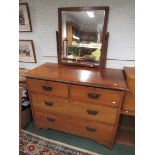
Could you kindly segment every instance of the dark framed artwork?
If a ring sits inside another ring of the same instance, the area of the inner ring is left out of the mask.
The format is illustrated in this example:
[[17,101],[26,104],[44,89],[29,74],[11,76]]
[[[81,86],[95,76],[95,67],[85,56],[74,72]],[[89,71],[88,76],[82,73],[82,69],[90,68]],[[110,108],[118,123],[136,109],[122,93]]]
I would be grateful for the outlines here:
[[32,40],[19,40],[19,61],[21,62],[32,63],[36,63],[36,57],[35,52],[34,45]]
[[29,8],[27,3],[20,3],[19,6],[19,31],[22,32],[32,32],[31,20],[30,17]]

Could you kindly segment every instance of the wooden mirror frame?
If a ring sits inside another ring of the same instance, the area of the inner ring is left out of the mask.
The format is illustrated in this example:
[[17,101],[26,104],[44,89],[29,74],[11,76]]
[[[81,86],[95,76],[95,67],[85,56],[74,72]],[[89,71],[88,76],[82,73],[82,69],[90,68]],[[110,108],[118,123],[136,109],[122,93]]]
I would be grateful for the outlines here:
[[[101,69],[105,67],[106,62],[107,50],[108,46],[109,32],[107,32],[108,19],[109,15],[109,7],[107,6],[97,6],[93,7],[70,7],[58,8],[58,27],[59,31],[56,31],[57,47],[58,64],[65,65],[78,66],[99,68]],[[93,10],[104,10],[105,12],[104,24],[102,34],[102,41],[101,54],[98,66],[94,66],[85,64],[72,63],[62,62],[61,59],[62,59],[61,56],[62,43],[61,45],[62,39],[62,11],[78,11],[76,12],[85,11],[91,11]]]

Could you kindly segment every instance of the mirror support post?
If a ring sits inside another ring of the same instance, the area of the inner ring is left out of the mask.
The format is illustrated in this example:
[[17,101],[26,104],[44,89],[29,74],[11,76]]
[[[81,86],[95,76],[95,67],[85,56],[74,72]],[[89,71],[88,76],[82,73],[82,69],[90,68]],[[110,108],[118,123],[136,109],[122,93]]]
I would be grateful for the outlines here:
[[107,52],[108,46],[109,36],[109,32],[106,33],[105,43],[105,47],[104,52],[105,50],[104,54],[103,61],[103,66],[104,68],[106,64]]
[[[99,68],[101,71],[104,67],[105,68],[106,61],[107,49],[108,44],[109,32],[107,33],[108,20],[109,14],[109,8],[108,6],[105,10],[105,17],[103,30],[102,45],[102,50],[100,58],[100,64]],[[108,34],[108,38],[107,36]]]
[[57,50],[58,64],[62,63],[61,62],[61,57],[60,52],[61,54],[60,49],[60,45],[59,47],[60,43],[59,44],[60,40],[59,37],[59,33],[60,32],[56,31],[56,38],[57,46]]
[[100,66],[99,71],[100,71],[100,75],[103,76],[103,68],[105,68],[106,62],[107,52],[108,46],[109,36],[109,32],[106,33],[105,44],[105,50],[104,48],[105,54],[103,58],[103,66]]

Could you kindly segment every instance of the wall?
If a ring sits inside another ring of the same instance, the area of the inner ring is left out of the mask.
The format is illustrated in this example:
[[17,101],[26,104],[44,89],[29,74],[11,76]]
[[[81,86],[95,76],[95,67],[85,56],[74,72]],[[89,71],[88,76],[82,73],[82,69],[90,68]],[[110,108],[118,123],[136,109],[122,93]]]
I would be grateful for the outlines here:
[[135,7],[134,0],[22,0],[19,2],[28,2],[33,32],[20,32],[19,39],[28,39],[33,40],[35,48],[37,63],[20,63],[20,67],[30,69],[35,67],[43,63],[48,62],[57,62],[57,57],[56,38],[55,31],[58,30],[58,8],[60,7],[97,6],[101,5],[102,6],[109,6],[110,8],[109,17],[108,30],[110,34],[107,59],[107,63],[106,67],[111,68],[123,68],[123,66],[134,66],[134,61],[135,57],[134,46],[135,39],[134,34],[134,29],[135,13],[134,9]]

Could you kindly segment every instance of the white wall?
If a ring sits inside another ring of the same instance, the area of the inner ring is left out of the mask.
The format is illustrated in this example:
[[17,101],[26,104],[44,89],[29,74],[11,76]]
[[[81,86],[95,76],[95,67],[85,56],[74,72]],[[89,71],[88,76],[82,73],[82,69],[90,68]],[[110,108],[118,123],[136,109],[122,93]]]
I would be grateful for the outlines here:
[[107,60],[107,64],[106,67],[111,68],[123,68],[123,66],[134,66],[135,53],[134,44],[135,40],[134,35],[135,7],[134,0],[21,0],[21,2],[28,2],[33,32],[20,32],[19,38],[22,40],[27,39],[33,40],[35,48],[37,63],[20,63],[20,67],[30,69],[35,67],[43,63],[48,62],[57,62],[57,57],[56,38],[55,31],[58,30],[58,7],[68,7],[91,6],[109,6],[110,8],[109,17],[108,30],[110,33],[109,43],[108,50],[107,59],[113,59],[111,60]]

